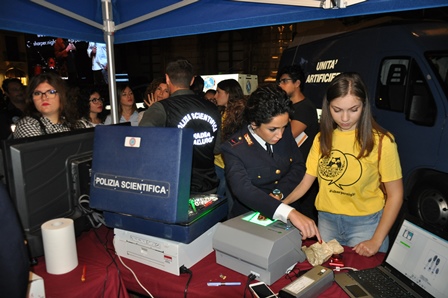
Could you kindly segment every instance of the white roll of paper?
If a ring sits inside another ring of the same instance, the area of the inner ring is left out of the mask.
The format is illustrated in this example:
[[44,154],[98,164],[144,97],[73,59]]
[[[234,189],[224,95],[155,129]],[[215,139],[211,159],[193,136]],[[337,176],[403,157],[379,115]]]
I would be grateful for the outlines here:
[[74,225],[73,220],[68,218],[58,218],[46,222],[41,226],[43,242],[46,267],[47,272],[51,274],[65,274],[77,267],[78,263]]

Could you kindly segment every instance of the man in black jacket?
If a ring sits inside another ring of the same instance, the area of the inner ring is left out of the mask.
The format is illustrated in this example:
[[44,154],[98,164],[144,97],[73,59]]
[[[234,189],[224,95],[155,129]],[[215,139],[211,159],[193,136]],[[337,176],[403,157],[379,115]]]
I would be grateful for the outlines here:
[[155,103],[146,110],[139,126],[190,128],[194,130],[193,158],[191,184],[190,190],[192,194],[205,194],[216,193],[218,182],[214,166],[214,154],[219,153],[220,139],[221,117],[217,107],[212,103],[195,94],[190,88],[194,78],[193,66],[186,59],[178,59],[168,63],[166,70],[166,80],[171,94],[169,98]]

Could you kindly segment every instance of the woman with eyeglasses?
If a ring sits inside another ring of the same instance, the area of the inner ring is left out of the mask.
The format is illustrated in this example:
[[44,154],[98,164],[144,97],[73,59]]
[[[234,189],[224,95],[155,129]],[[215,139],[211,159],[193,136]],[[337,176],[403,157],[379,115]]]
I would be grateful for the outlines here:
[[98,90],[94,89],[88,90],[89,89],[84,89],[80,91],[80,95],[77,101],[78,105],[78,109],[80,121],[86,127],[94,127],[99,124],[103,124],[105,118],[102,118],[102,114],[104,106],[104,100],[101,96]]
[[41,74],[32,78],[26,92],[24,117],[17,123],[15,130],[13,134],[14,138],[20,138],[37,136],[62,132],[69,131],[75,127],[76,119],[76,113],[68,100],[66,83],[56,74],[50,72]]
[[[121,85],[117,86],[117,93],[120,99],[118,109],[119,114],[120,118],[119,123],[131,122],[131,126],[138,126],[138,112],[133,92],[129,85],[125,84],[126,85]],[[111,115],[108,115],[104,123],[108,125],[112,123],[112,119]]]

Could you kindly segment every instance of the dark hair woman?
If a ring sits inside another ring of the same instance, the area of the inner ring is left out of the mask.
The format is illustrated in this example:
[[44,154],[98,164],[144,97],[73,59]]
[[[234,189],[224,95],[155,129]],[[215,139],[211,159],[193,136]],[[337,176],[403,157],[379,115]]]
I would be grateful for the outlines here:
[[43,73],[32,78],[26,92],[24,117],[17,123],[13,136],[17,138],[29,137],[68,131],[75,128],[77,119],[76,111],[68,98],[66,84],[58,74],[50,73]]
[[226,178],[232,198],[230,217],[237,216],[251,210],[258,211],[268,218],[280,220],[286,223],[289,219],[301,232],[303,239],[315,236],[320,240],[320,235],[315,222],[294,208],[283,203],[272,193],[279,191],[286,197],[301,180],[305,172],[305,167],[302,155],[293,137],[289,123],[289,115],[291,108],[291,103],[285,92],[279,87],[275,85],[266,85],[257,89],[250,95],[243,114],[246,124],[226,142],[221,147],[225,163]]

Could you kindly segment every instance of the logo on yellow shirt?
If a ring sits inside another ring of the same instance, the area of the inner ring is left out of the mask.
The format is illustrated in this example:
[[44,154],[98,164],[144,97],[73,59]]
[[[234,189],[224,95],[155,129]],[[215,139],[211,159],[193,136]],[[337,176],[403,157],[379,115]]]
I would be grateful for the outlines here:
[[318,171],[321,179],[329,182],[328,186],[329,185],[333,184],[340,189],[344,189],[344,186],[352,185],[358,181],[361,177],[362,171],[362,167],[360,162],[354,155],[350,154],[345,154],[338,150],[332,150],[329,157],[323,157],[319,160]]

